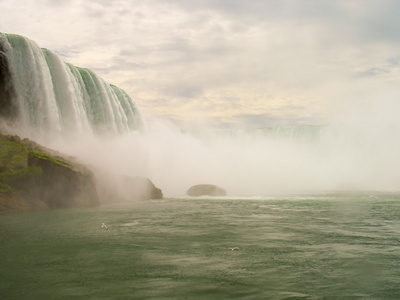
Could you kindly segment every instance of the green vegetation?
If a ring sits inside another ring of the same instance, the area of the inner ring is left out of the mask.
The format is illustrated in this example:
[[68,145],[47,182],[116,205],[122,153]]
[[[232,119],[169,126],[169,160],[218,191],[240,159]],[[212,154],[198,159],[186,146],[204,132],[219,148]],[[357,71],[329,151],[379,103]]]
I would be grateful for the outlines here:
[[0,172],[15,170],[25,168],[27,167],[28,157],[27,158],[28,151],[25,145],[14,138],[9,136],[0,136]]
[[9,185],[5,183],[0,180],[0,194],[4,194],[8,193],[12,191],[12,189]]
[[21,186],[21,183],[24,183],[30,179],[34,177],[37,177],[43,175],[43,169],[39,167],[26,167],[26,168],[14,171],[4,172],[0,173],[0,183],[2,183],[6,188],[8,185],[8,189],[9,191],[11,187],[17,187]]
[[69,164],[65,162],[58,159],[52,157],[43,153],[35,151],[30,151],[28,154],[28,161],[30,161],[35,158],[39,158],[39,159],[51,162],[64,167],[71,169],[73,169],[73,167]]
[[4,135],[0,134],[0,212],[7,211],[16,211],[46,209],[54,209],[76,207],[86,207],[97,206],[99,202],[98,196],[93,182],[91,173],[82,166],[71,160],[56,151],[44,147],[28,139],[21,140],[18,136]]
[[43,169],[36,167],[28,167],[28,156],[29,150],[17,136],[0,135],[0,194],[7,194],[19,189],[27,182],[32,178],[36,176],[41,176],[43,173]]

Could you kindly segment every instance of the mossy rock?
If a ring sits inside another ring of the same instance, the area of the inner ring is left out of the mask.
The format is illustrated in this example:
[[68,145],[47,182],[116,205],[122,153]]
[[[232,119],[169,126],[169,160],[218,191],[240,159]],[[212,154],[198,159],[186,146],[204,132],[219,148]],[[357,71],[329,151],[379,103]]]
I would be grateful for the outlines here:
[[31,193],[42,199],[51,208],[89,207],[98,205],[99,202],[92,178],[90,174],[79,170],[75,170],[73,165],[61,160],[37,151],[30,151],[28,154],[28,164],[30,168],[39,168],[43,171],[42,176],[36,176],[34,179],[34,186],[31,186]]
[[14,211],[36,209],[69,208],[90,207],[99,205],[99,201],[91,172],[81,165],[75,162],[71,162],[65,159],[56,151],[43,147],[36,143],[27,139],[21,140],[18,136],[4,135],[0,134],[0,211]]
[[13,188],[12,190],[12,187],[5,183],[0,181],[0,194],[6,194],[12,192]]
[[59,159],[55,158],[43,153],[35,151],[30,151],[28,154],[28,158],[27,162],[29,166],[36,166],[44,163],[48,163],[48,165],[52,164],[67,168],[73,170],[73,166],[70,164]]
[[0,181],[8,190],[17,189],[21,189],[27,191],[34,185],[37,178],[43,175],[43,169],[39,167],[29,167],[15,171],[11,171],[0,173]]
[[0,136],[0,172],[11,171],[26,168],[28,165],[27,155],[28,151],[24,144],[9,136]]

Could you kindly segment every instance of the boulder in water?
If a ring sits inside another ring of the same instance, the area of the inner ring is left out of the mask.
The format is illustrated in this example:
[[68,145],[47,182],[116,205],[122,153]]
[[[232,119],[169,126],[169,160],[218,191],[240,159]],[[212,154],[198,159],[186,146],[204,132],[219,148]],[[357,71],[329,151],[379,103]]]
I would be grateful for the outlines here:
[[199,196],[226,196],[226,192],[227,191],[222,188],[215,185],[209,184],[198,184],[191,187],[187,190],[187,195],[196,197]]

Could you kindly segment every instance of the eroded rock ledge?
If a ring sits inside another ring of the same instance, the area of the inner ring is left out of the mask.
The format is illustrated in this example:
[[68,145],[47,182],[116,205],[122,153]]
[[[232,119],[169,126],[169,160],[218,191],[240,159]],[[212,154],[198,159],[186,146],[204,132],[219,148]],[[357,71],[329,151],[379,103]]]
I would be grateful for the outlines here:
[[[99,206],[104,199],[98,195],[103,194],[104,190],[99,191],[96,185],[98,181],[91,170],[74,158],[42,146],[28,139],[22,139],[14,135],[4,135],[0,133],[0,212],[71,208],[82,208]],[[161,199],[163,195],[161,189],[157,188],[148,178],[125,176],[124,180],[112,187],[110,182],[101,185],[108,186],[109,199],[113,201],[118,197],[118,189],[125,191],[124,200],[131,201],[154,199]]]
[[92,207],[100,204],[93,178],[93,174],[84,166],[62,157],[49,155],[51,150],[41,146],[34,142],[27,139],[21,139],[17,136],[5,135],[0,134],[0,211],[16,211],[46,209]]

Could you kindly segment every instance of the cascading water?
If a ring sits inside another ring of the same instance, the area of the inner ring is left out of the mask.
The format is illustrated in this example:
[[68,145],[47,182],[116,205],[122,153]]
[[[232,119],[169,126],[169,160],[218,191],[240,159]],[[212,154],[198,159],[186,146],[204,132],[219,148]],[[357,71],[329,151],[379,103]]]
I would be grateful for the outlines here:
[[144,124],[136,103],[121,89],[104,81],[91,71],[83,68],[79,68],[61,61],[59,57],[47,49],[42,49],[34,42],[24,37],[17,35],[0,33],[0,52],[2,73],[0,82],[2,114],[13,120],[13,126],[18,126],[18,133],[34,138],[44,137],[49,138],[68,136],[106,135],[114,136],[140,129]]

